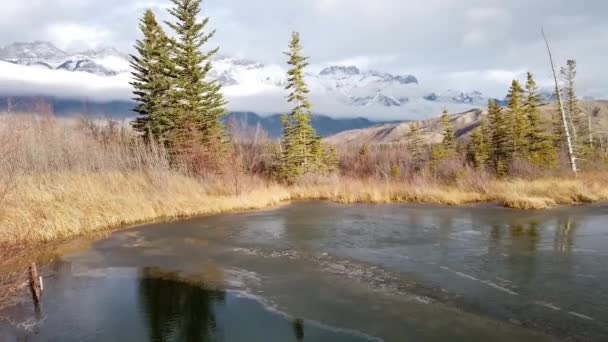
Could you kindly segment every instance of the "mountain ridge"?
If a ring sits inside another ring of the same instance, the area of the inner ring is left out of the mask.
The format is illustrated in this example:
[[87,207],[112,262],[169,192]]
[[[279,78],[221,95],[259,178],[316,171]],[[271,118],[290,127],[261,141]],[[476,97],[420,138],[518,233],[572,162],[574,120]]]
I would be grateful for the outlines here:
[[[383,124],[371,127],[340,132],[325,138],[324,142],[335,145],[394,144],[403,143],[407,141],[412,125],[419,125],[421,132],[421,138],[428,144],[440,143],[443,139],[443,126],[441,122],[441,118],[438,116],[433,118],[424,120]],[[480,124],[481,120],[487,117],[487,109],[473,109],[468,111],[449,115],[450,121],[455,131],[456,138],[460,140],[467,139],[472,131]],[[593,100],[590,104],[592,127],[598,132],[608,132],[608,100]],[[555,102],[550,102],[539,106],[539,112],[550,132],[550,123],[553,115],[559,111]]]
[[[317,112],[334,113],[343,116],[370,116],[408,119],[412,117],[427,117],[440,112],[446,107],[452,111],[462,111],[483,106],[487,100],[480,91],[442,90],[428,88],[417,76],[409,74],[395,74],[378,70],[365,70],[353,65],[328,65],[314,72],[312,67],[305,75],[311,91],[311,99],[317,106]],[[286,67],[272,64],[268,65],[251,59],[236,58],[224,55],[217,55],[212,58],[213,68],[209,77],[218,80],[222,85],[232,111],[249,111],[268,113],[285,111],[287,105],[284,100],[286,72]],[[49,42],[36,41],[29,43],[22,42],[10,44],[0,48],[0,61],[22,66],[42,68],[59,72],[85,73],[101,77],[100,81],[120,77],[121,84],[127,80],[130,71],[129,56],[113,48],[108,47],[71,53],[59,49]],[[44,95],[57,96],[50,85]],[[63,78],[63,74],[57,74],[56,78]],[[19,77],[19,72],[15,70],[15,77]],[[71,94],[60,94],[65,98]],[[252,108],[255,102],[258,108]],[[131,96],[125,92],[124,97]],[[97,94],[89,94],[93,98]],[[27,92],[25,85],[23,92]]]

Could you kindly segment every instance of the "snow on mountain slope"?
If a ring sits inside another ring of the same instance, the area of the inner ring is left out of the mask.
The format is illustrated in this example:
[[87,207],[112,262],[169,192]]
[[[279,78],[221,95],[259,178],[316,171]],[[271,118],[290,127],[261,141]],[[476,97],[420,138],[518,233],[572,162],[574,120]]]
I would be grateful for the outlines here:
[[[341,116],[367,116],[376,119],[418,119],[437,115],[446,107],[452,112],[463,111],[484,106],[487,101],[479,91],[465,92],[452,90],[442,91],[427,88],[415,75],[399,75],[373,70],[362,70],[354,66],[333,65],[306,75],[315,112]],[[11,72],[9,65],[1,65],[12,76],[0,75],[0,88],[4,88],[9,81],[24,93],[36,91],[45,95],[66,96],[82,95],[83,91],[94,87],[90,84],[73,84],[68,87],[66,82],[91,82],[104,85],[124,83],[112,91],[105,90],[115,95],[118,89],[124,92],[119,99],[131,98],[128,84],[130,76],[129,56],[112,48],[106,48],[75,53],[64,52],[47,42],[36,41],[31,43],[15,43],[0,49],[0,61],[10,62],[14,67]],[[256,61],[225,56],[214,56],[213,67],[210,77],[219,81],[229,102],[228,109],[238,111],[254,111],[264,113],[274,113],[288,110],[290,106],[286,102],[285,78],[286,68],[278,65],[265,65]],[[92,93],[87,96],[93,97],[109,95]],[[67,77],[66,72],[76,74]],[[30,70],[24,71],[23,66],[27,66]],[[36,73],[41,75],[37,80]],[[53,87],[53,82],[59,86]]]
[[37,41],[30,43],[15,43],[0,49],[0,60],[7,61],[18,65],[35,66],[42,66],[48,69],[86,72],[99,75],[112,76],[129,71],[130,67],[129,65],[128,56],[112,48],[105,48],[97,50],[92,50],[71,54],[57,48],[50,43],[46,42]]

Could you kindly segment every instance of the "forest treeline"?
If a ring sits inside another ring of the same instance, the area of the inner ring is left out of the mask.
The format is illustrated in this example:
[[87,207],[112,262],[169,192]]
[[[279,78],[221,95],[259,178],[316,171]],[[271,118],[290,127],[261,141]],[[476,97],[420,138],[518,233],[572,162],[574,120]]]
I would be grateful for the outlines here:
[[443,143],[428,146],[421,137],[424,127],[412,125],[403,144],[391,148],[405,150],[393,154],[392,160],[383,160],[383,171],[371,171],[369,154],[379,150],[362,145],[354,158],[351,149],[342,148],[340,152],[351,154],[340,156],[336,147],[324,144],[310,123],[313,105],[310,101],[304,75],[309,59],[303,55],[300,33],[293,32],[286,55],[289,68],[287,75],[286,100],[293,106],[291,112],[282,115],[283,137],[281,141],[257,141],[264,147],[248,153],[264,154],[255,165],[243,162],[243,150],[252,146],[238,146],[238,137],[228,135],[220,119],[226,112],[220,84],[208,77],[212,67],[210,60],[219,49],[206,47],[216,31],[207,30],[209,18],[199,19],[201,0],[171,0],[173,7],[169,9],[172,20],[164,22],[171,32],[167,33],[151,10],[146,11],[140,23],[143,38],[135,43],[136,54],[132,56],[134,94],[138,105],[135,109],[139,116],[132,126],[148,143],[158,143],[168,150],[174,161],[188,165],[194,174],[222,174],[227,168],[263,174],[273,179],[292,183],[303,177],[314,175],[320,176],[334,173],[353,174],[356,169],[360,177],[379,173],[384,177],[397,178],[415,173],[436,177],[451,169],[465,168],[501,177],[522,174],[557,172],[564,168],[568,146],[572,146],[574,158],[581,161],[594,161],[593,167],[597,167],[597,161],[606,159],[593,135],[589,111],[583,111],[576,93],[576,62],[570,59],[560,72],[564,86],[555,90],[563,95],[566,121],[556,112],[551,120],[545,120],[540,114],[541,97],[533,74],[529,72],[525,81],[513,80],[507,96],[507,104],[503,108],[491,99],[488,104],[487,114],[467,139],[457,139],[447,111],[440,117],[443,128]]

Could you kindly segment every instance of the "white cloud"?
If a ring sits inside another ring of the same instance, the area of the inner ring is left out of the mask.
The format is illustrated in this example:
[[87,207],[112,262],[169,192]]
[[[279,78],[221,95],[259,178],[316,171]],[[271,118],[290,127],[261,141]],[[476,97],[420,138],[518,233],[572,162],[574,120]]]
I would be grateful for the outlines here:
[[130,75],[125,73],[110,77],[96,75],[84,72],[73,72],[61,70],[52,70],[41,67],[22,66],[0,61],[0,93],[15,95],[30,94],[52,96],[90,97],[99,100],[114,100],[119,99],[126,100],[131,97]]
[[[211,16],[210,29],[217,29],[217,34],[211,44],[220,46],[222,54],[233,54],[270,63],[282,64],[285,60],[281,52],[285,51],[291,30],[299,30],[302,34],[305,54],[311,57],[311,62],[316,68],[337,62],[401,73],[414,73],[423,84],[445,89],[444,85],[465,90],[478,89],[493,96],[503,96],[513,76],[528,70],[533,71],[541,83],[551,80],[546,55],[539,32],[540,25],[544,27],[550,38],[558,64],[564,64],[567,57],[579,60],[579,91],[596,95],[604,90],[608,71],[604,66],[608,48],[608,23],[605,19],[608,3],[604,0],[573,1],[569,0],[511,0],[507,1],[453,0],[266,0],[262,1],[240,0],[203,0],[203,14]],[[101,45],[112,45],[127,51],[139,36],[137,20],[145,7],[153,8],[161,20],[167,18],[166,7],[170,5],[170,0],[57,0],[53,1],[31,0],[27,1],[5,1],[0,12],[0,45],[21,41],[49,39],[63,47],[77,47]]]
[[484,22],[497,20],[509,16],[509,14],[506,10],[501,8],[484,7],[478,8],[479,7],[475,7],[468,9],[465,13],[468,18],[475,21],[484,21]]
[[108,28],[91,26],[72,23],[58,23],[50,26],[45,33],[45,39],[54,42],[56,46],[62,49],[71,49],[94,48],[108,44],[111,40],[111,32]]

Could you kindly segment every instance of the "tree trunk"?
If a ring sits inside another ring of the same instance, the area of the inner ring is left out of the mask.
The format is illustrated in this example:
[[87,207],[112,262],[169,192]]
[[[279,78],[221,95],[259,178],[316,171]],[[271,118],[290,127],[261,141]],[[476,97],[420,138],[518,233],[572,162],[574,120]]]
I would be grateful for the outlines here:
[[548,41],[545,35],[544,30],[541,30],[542,35],[547,47],[549,57],[557,95],[558,100],[558,104],[562,119],[568,152],[569,157],[570,161],[570,165],[573,173],[577,174],[578,171],[576,162],[576,158],[574,154],[573,146],[568,126],[568,122],[564,108],[561,96],[561,90],[560,90],[552,55]]

